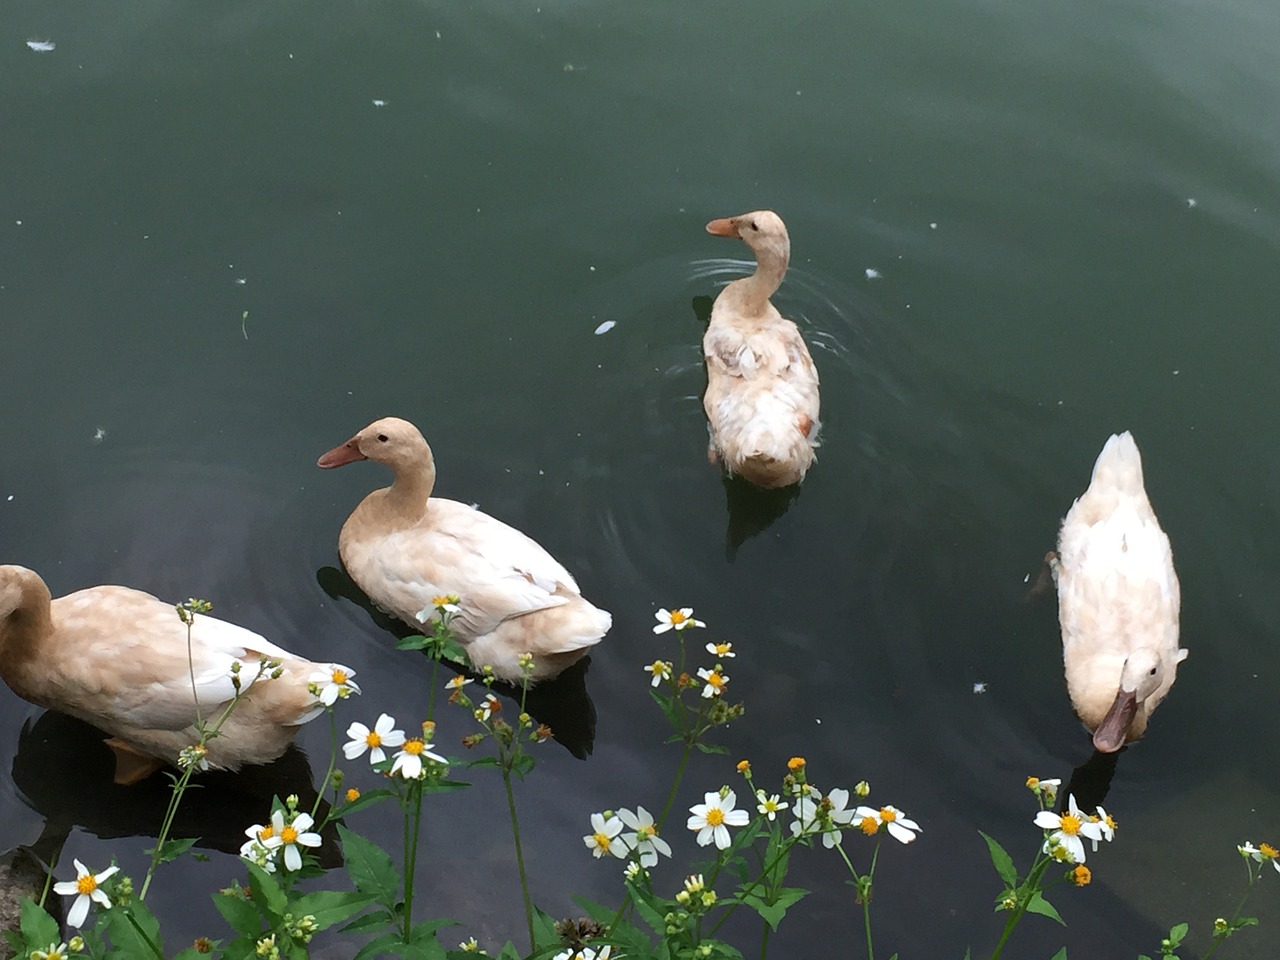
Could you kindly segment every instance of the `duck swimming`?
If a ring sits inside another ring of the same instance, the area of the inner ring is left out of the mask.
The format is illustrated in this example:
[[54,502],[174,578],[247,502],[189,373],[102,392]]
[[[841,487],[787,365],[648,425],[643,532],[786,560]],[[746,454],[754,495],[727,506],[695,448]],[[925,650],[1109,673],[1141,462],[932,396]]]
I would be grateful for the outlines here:
[[790,245],[786,226],[775,212],[764,210],[709,222],[705,228],[711,235],[741,238],[756,255],[757,267],[752,275],[727,283],[715,300],[703,344],[708,381],[703,403],[709,426],[708,458],[761,488],[780,488],[801,482],[814,462],[819,430],[819,377],[807,346],[795,323],[783,317],[769,300],[781,284],[789,263]]
[[1131,433],[1110,436],[1095,463],[1089,488],[1072,505],[1061,525],[1055,567],[1066,684],[1077,715],[1092,732],[1095,749],[1111,753],[1143,735],[1152,713],[1174,685],[1178,665],[1189,653],[1179,646],[1180,589],[1168,538],[1161,528],[1145,491],[1140,453]]
[[[42,578],[23,566],[0,565],[0,676],[16,694],[34,704],[83,720],[112,735],[106,742],[116,756],[116,782],[136,783],[163,765],[176,765],[180,752],[198,743],[197,718],[213,723],[236,695],[232,664],[239,661],[241,683],[248,690],[207,747],[209,766],[230,770],[274,760],[286,750],[300,726],[324,710],[312,687],[313,674],[332,670],[296,656],[243,627],[204,615],[195,616],[189,632],[174,606],[144,592],[121,586],[95,586],[54,599]],[[280,675],[272,680],[265,674],[250,686],[262,660],[279,661]]]
[[499,679],[521,680],[520,655],[533,654],[532,680],[551,678],[576,661],[604,637],[611,625],[611,615],[583,598],[572,575],[541,546],[520,531],[466,504],[432,495],[437,474],[430,447],[416,426],[399,418],[384,418],[371,423],[349,440],[318,458],[320,468],[333,468],[368,459],[390,468],[394,482],[367,495],[344,523],[339,536],[339,556],[352,579],[381,608],[416,627],[435,616],[437,600],[456,594],[459,608],[450,625],[475,667],[491,666]]

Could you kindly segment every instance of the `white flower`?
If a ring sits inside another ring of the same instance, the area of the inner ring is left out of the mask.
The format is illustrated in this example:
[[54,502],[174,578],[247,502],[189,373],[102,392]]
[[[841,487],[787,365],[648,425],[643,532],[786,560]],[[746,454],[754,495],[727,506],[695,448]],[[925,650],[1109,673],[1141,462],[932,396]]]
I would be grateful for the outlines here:
[[1102,832],[1098,822],[1090,821],[1077,806],[1073,794],[1068,797],[1068,812],[1060,816],[1048,810],[1040,811],[1034,819],[1035,825],[1043,829],[1055,831],[1046,840],[1042,850],[1047,853],[1051,853],[1055,847],[1062,847],[1071,863],[1083,863],[1085,859],[1085,851],[1081,837],[1093,840],[1100,839]]
[[393,776],[398,774],[405,779],[421,779],[425,773],[422,761],[424,757],[442,764],[448,764],[447,759],[430,750],[431,743],[422,738],[410,738],[404,742],[403,747],[395,756],[395,761],[389,772]]
[[298,871],[303,866],[299,846],[314,848],[321,846],[322,837],[317,833],[306,831],[315,823],[309,813],[298,813],[290,823],[285,823],[283,810],[278,809],[272,813],[271,823],[272,835],[260,841],[263,846],[273,850],[277,848],[282,849],[285,867],[291,871]]
[[362,723],[354,722],[348,727],[347,734],[351,741],[343,745],[343,753],[347,760],[354,760],[369,750],[371,764],[379,763],[386,759],[386,754],[382,747],[399,747],[405,742],[405,735],[403,730],[394,729],[395,720],[383,712],[376,722],[372,730]]
[[640,864],[634,861],[629,861],[624,868],[624,877],[628,880],[635,882],[640,876],[645,874],[645,871]]
[[737,654],[732,651],[732,643],[728,642],[720,643],[708,643],[704,646],[707,651],[715,656],[722,658],[735,658]]
[[594,857],[599,858],[609,855],[619,858],[626,858],[628,850],[626,843],[619,837],[624,825],[622,820],[616,815],[607,818],[601,813],[593,813],[591,817],[592,833],[583,837],[584,844],[591,850]]
[[714,841],[718,849],[726,849],[731,844],[728,826],[745,826],[749,821],[748,811],[735,809],[736,799],[735,792],[727,788],[719,792],[709,792],[705,794],[704,803],[695,805],[690,808],[691,815],[687,822],[687,828],[699,832],[696,839],[699,846],[705,846]]
[[[1096,823],[1101,834],[1101,838],[1110,843],[1113,839],[1118,825],[1102,806],[1097,806],[1096,815],[1090,818],[1092,822]],[[1098,838],[1093,838],[1092,842],[1094,851],[1098,850]]]
[[360,688],[350,679],[356,674],[353,670],[340,664],[329,664],[325,669],[312,673],[308,681],[313,688],[315,694],[325,706],[332,706],[340,697],[345,699],[352,693],[360,694]]
[[759,802],[757,809],[760,814],[767,816],[770,821],[775,820],[777,813],[789,806],[787,802],[780,802],[779,795],[766,796],[765,790],[757,790],[756,795]]
[[698,677],[706,682],[702,692],[702,698],[711,698],[721,695],[730,678],[720,671],[719,664],[713,669],[709,671],[701,667],[697,672]]
[[53,942],[48,945],[47,949],[43,950],[35,949],[29,955],[32,960],[66,960],[70,946],[66,943],[61,943]]
[[475,712],[476,719],[483,722],[488,721],[493,713],[501,712],[502,707],[501,702],[496,696],[491,693],[486,693],[485,699],[481,705]]
[[674,629],[681,632],[688,627],[706,627],[704,623],[693,618],[693,608],[680,608],[669,610],[659,610],[654,614],[659,623],[653,629],[654,634],[660,634]]
[[662,681],[671,679],[674,665],[670,662],[660,660],[656,660],[651,664],[643,668],[652,675],[652,686],[656,688]]
[[239,856],[255,864],[268,873],[276,873],[275,850],[266,846],[256,839],[250,839],[241,846]]
[[883,824],[892,837],[902,843],[907,844],[913,842],[921,829],[916,822],[904,816],[901,811],[891,805],[887,805],[877,810],[866,806],[859,806],[853,813],[863,834],[874,835]]
[[584,946],[577,950],[566,950],[554,956],[551,960],[610,960],[612,946],[606,945],[597,951],[590,947]]
[[76,858],[74,865],[77,871],[77,879],[73,881],[64,881],[56,883],[53,888],[55,893],[61,895],[76,895],[76,899],[66,917],[67,925],[77,928],[81,927],[87,917],[91,901],[109,909],[112,902],[100,888],[100,884],[118,871],[118,866],[112,866],[98,874],[94,875]]
[[1057,792],[1061,784],[1061,778],[1049,778],[1043,779],[1029,776],[1026,782],[1029,789],[1038,794],[1043,794],[1044,798],[1051,804],[1056,800]]
[[460,612],[460,597],[455,594],[434,596],[428,604],[414,616],[420,624],[425,624],[433,620],[439,619],[442,614],[446,614],[452,617]]
[[462,675],[457,675],[449,680],[445,685],[445,689],[452,691],[460,690],[463,687],[475,681]]
[[1270,863],[1280,873],[1280,852],[1270,844],[1263,843],[1258,847],[1254,847],[1251,842],[1247,841],[1244,845],[1237,847],[1242,856],[1248,857],[1260,863]]
[[644,867],[654,867],[659,859],[659,854],[668,857],[673,856],[669,844],[658,836],[658,831],[652,816],[643,806],[638,806],[634,813],[625,809],[620,809],[617,814],[624,824],[633,831],[622,835],[622,839],[629,849],[638,851],[640,855],[640,864]]

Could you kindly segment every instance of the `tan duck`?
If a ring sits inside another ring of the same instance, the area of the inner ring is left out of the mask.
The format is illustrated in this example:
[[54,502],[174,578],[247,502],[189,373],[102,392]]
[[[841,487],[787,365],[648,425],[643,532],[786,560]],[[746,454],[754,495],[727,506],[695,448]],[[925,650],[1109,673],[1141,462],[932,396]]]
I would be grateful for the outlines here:
[[1096,461],[1088,489],[1073,504],[1061,525],[1055,569],[1066,681],[1076,713],[1093,734],[1093,745],[1101,752],[1113,752],[1144,734],[1151,714],[1175,683],[1177,666],[1189,652],[1179,647],[1180,590],[1168,538],[1161,528],[1145,491],[1140,453],[1129,432],[1111,436]]
[[244,628],[204,615],[194,617],[188,661],[188,629],[172,605],[144,592],[121,586],[93,586],[54,600],[39,575],[18,565],[0,565],[0,675],[14,692],[30,702],[87,721],[113,736],[107,743],[116,755],[116,782],[134,783],[165,764],[176,765],[180,752],[198,741],[196,696],[193,692],[192,665],[201,718],[212,724],[235,695],[231,664],[241,662],[242,685],[257,675],[259,660],[279,660],[281,677],[256,681],[208,746],[207,762],[215,768],[235,770],[243,765],[270,762],[285,751],[299,727],[324,709],[309,688],[313,673],[329,669],[297,657]]
[[765,210],[712,221],[705,227],[712,235],[741,238],[757,257],[757,270],[750,276],[730,282],[717,295],[703,343],[708,382],[703,404],[709,421],[709,459],[763,488],[778,488],[800,483],[814,462],[819,430],[819,378],[809,350],[795,323],[782,317],[769,299],[779,288],[788,266],[791,245],[784,223],[774,212]]
[[366,459],[388,466],[393,475],[392,485],[367,495],[343,525],[339,538],[339,554],[351,578],[379,607],[417,627],[436,616],[435,599],[455,593],[460,599],[451,626],[476,667],[491,666],[498,677],[517,681],[522,674],[518,659],[525,651],[534,655],[534,681],[552,677],[583,656],[611,627],[611,615],[583,599],[571,574],[535,541],[519,531],[467,504],[432,496],[437,473],[430,447],[414,425],[402,419],[386,418],[374,422],[318,460],[319,467],[331,468]]

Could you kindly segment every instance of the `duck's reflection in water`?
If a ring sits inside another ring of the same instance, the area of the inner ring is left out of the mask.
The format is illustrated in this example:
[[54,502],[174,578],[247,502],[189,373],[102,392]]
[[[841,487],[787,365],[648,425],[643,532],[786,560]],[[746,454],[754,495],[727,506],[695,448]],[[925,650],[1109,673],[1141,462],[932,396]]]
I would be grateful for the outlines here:
[[[596,710],[585,685],[591,657],[585,656],[553,678],[541,682],[530,688],[525,699],[525,709],[534,720],[549,727],[553,738],[579,759],[584,759],[592,752],[596,722]],[[399,639],[420,634],[421,631],[380,610],[354,582],[344,570],[327,566],[316,571],[317,582],[332,600],[345,599],[361,607],[378,627]],[[519,687],[498,680],[492,687],[495,693],[506,697],[518,705],[521,695]]]
[[[41,837],[29,847],[45,864],[52,862],[71,830],[78,827],[102,839],[158,835],[172,792],[170,778],[160,771],[132,786],[114,783],[114,758],[103,742],[107,735],[84,722],[50,710],[22,728],[11,774],[23,800],[46,820]],[[235,854],[246,840],[245,828],[269,818],[273,797],[298,796],[301,809],[310,810],[316,798],[311,768],[305,754],[295,745],[270,764],[242,768],[240,772],[211,771],[197,775],[184,795],[170,832],[170,838],[198,837],[195,846]],[[333,823],[321,831],[326,842],[313,851],[322,867],[331,868],[343,862]],[[330,807],[322,800],[315,815],[322,822]],[[74,771],[74,789],[68,788],[67,771]]]
[[728,514],[725,549],[726,559],[731,562],[735,559],[738,549],[745,541],[767,529],[786,512],[799,495],[801,489],[799,484],[777,489],[761,489],[738,477],[725,476],[723,480]]
[[1090,814],[1099,806],[1103,805],[1116,770],[1120,754],[1127,751],[1127,747],[1117,752],[1103,752],[1095,750],[1091,756],[1081,765],[1074,769],[1066,786],[1059,794],[1059,812],[1067,809],[1068,797],[1074,796],[1078,809]]

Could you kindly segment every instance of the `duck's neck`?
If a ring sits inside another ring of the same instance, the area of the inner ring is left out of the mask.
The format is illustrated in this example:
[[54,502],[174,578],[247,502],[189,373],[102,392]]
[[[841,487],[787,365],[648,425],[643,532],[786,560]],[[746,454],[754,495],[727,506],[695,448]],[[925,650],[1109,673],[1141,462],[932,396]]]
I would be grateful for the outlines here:
[[754,315],[764,311],[771,297],[778,289],[788,268],[789,256],[787,251],[763,245],[757,252],[757,268],[753,274],[729,284],[724,292],[741,312]]
[[432,455],[427,448],[424,456],[416,462],[395,468],[393,484],[384,491],[383,508],[403,519],[417,521],[424,514],[436,481],[436,472]]
[[41,579],[33,575],[21,582],[21,601],[8,616],[0,620],[0,650],[3,654],[3,665],[8,673],[38,659],[43,641],[53,633],[51,595],[47,587]]

